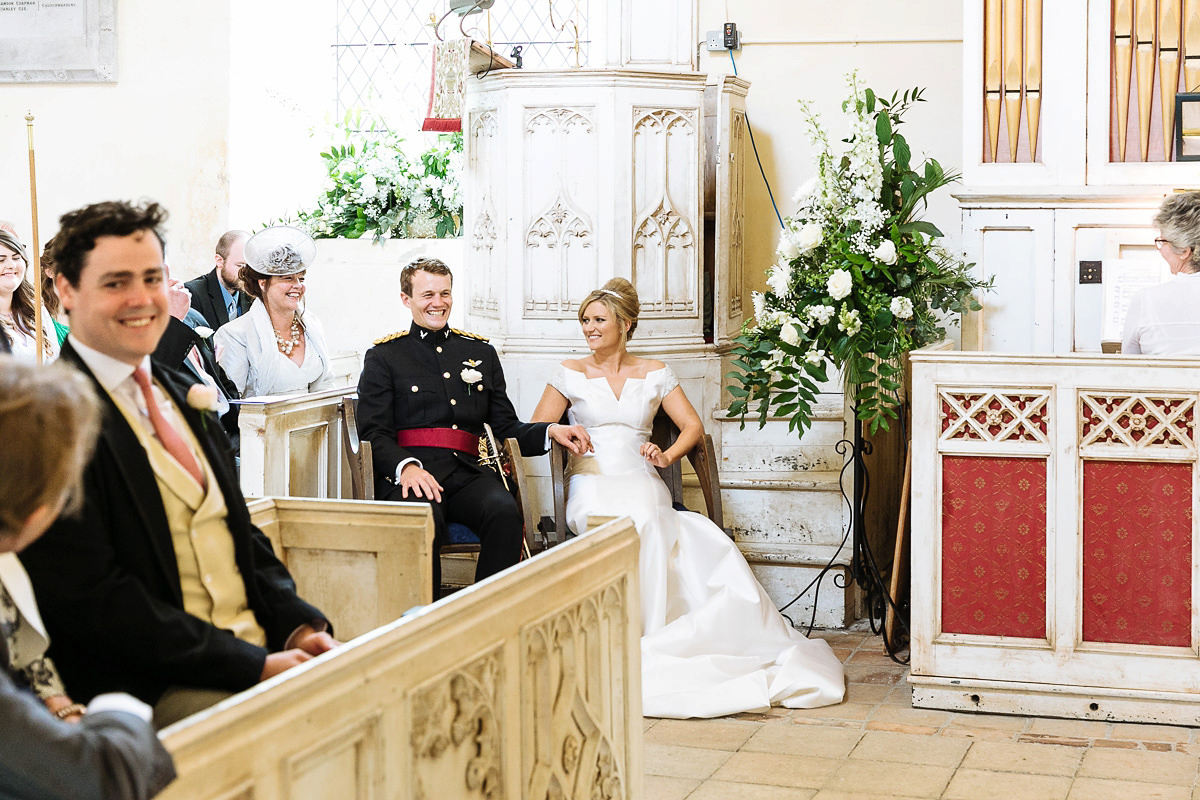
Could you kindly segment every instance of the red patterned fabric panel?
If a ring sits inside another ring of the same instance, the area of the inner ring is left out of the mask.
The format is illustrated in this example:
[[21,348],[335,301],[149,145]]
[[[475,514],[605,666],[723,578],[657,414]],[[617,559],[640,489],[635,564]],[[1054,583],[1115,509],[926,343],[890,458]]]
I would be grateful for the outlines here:
[[1191,646],[1192,468],[1191,464],[1088,461],[1083,464],[1083,641],[1180,646]]
[[1042,458],[944,456],[942,460],[942,632],[1041,639],[1046,637],[1046,460]]

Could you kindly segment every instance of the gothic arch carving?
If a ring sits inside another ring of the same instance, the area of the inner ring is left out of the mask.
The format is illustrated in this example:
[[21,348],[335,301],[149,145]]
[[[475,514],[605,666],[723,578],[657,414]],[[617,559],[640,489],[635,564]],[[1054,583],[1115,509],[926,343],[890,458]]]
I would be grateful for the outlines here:
[[635,107],[633,128],[634,146],[634,205],[635,221],[632,240],[633,280],[641,299],[643,312],[653,316],[695,316],[698,312],[697,276],[699,260],[696,231],[698,215],[698,182],[699,144],[696,109],[652,108]]
[[433,800],[448,796],[472,799],[503,800],[501,721],[503,710],[497,687],[502,685],[502,661],[499,647],[464,668],[442,676],[413,693],[411,704],[412,728],[412,748],[414,756],[413,797],[419,800]]
[[528,208],[534,210],[524,229],[524,286],[523,313],[528,317],[573,318],[578,300],[597,280],[594,215],[597,202],[597,183],[594,108],[590,107],[525,107],[526,152],[537,155],[524,165]]
[[614,748],[623,742],[625,719],[605,702],[602,686],[618,663],[626,638],[624,607],[628,595],[623,580],[602,589],[569,610],[526,629],[522,635],[524,729],[533,737],[526,750],[527,796],[541,800],[608,800],[623,797],[625,782]]

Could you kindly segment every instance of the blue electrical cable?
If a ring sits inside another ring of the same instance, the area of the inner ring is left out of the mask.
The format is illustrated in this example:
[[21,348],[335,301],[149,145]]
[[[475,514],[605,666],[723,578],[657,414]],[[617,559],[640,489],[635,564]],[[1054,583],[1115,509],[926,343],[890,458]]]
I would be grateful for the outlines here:
[[[749,134],[755,156],[772,204],[781,228],[784,229],[785,225],[776,203],[768,180],[765,174],[757,149],[751,125],[747,113],[746,118],[747,130]],[[728,50],[730,57],[734,72],[734,77],[738,75],[736,63],[732,47]]]

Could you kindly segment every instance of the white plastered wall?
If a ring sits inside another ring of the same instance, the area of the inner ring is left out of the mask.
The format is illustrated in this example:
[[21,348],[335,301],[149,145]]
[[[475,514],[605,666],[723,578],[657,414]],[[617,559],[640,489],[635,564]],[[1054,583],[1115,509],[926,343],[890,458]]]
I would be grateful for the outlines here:
[[[735,21],[742,35],[742,48],[734,53],[739,76],[751,82],[746,107],[762,162],[781,213],[786,217],[797,209],[791,198],[798,186],[814,175],[813,150],[804,132],[798,99],[811,99],[836,146],[847,131],[840,118],[840,104],[848,92],[842,76],[857,67],[863,84],[887,95],[917,86],[925,87],[927,102],[912,108],[901,131],[912,145],[915,158],[923,154],[936,158],[946,170],[961,170],[962,82],[962,4],[957,0],[906,0],[898,3],[875,0],[841,0],[834,5],[824,0],[698,0],[700,34],[721,29],[723,22]],[[746,170],[746,289],[765,289],[765,269],[772,263],[780,229],[756,163]],[[950,188],[939,192],[925,216],[947,234],[950,249],[959,249],[960,214]],[[729,52],[708,52],[701,44],[698,65],[703,72],[732,73]]]
[[230,0],[191,3],[121,0],[117,4],[118,79],[117,83],[0,85],[0,219],[13,220],[22,239],[30,242],[32,231],[25,115],[30,110],[35,116],[39,234],[43,243],[56,231],[60,214],[86,204],[104,200],[149,198],[164,204],[172,214],[167,226],[169,260],[182,278],[211,267],[213,242],[225,226],[229,196],[228,130],[229,126]]

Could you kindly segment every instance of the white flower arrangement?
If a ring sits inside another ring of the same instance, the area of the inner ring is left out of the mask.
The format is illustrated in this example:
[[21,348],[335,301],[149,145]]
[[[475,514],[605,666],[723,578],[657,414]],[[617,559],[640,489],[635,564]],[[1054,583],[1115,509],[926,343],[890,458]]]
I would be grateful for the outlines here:
[[807,102],[801,102],[805,128],[817,148],[816,173],[793,196],[799,210],[786,220],[775,263],[768,274],[767,291],[752,294],[755,320],[745,326],[735,346],[731,414],[757,413],[763,425],[772,413],[790,417],[792,430],[806,430],[829,364],[841,370],[858,415],[873,431],[897,417],[901,355],[944,337],[943,316],[980,308],[973,294],[992,285],[971,275],[973,265],[940,246],[941,230],[916,215],[931,193],[957,179],[932,159],[913,165],[910,145],[896,129],[908,108],[924,99],[918,88],[885,99],[859,84],[856,72],[847,76],[850,93],[842,108],[851,123],[845,151],[834,153],[819,117]]
[[462,134],[449,134],[438,137],[439,143],[412,160],[403,151],[403,139],[381,123],[359,114],[349,114],[336,128],[344,141],[321,153],[327,172],[316,207],[299,211],[294,223],[316,238],[359,238],[370,234],[377,240],[410,235],[410,229],[427,227],[431,235],[441,238],[459,235],[462,217],[460,178],[462,167]]

